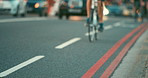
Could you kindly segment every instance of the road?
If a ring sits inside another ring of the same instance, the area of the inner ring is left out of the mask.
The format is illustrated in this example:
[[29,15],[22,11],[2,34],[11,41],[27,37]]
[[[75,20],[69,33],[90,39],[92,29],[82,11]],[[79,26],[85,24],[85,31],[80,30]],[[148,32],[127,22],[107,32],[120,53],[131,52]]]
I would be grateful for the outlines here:
[[[102,62],[98,62],[115,44],[123,38],[129,33],[140,25],[140,23],[135,23],[132,18],[126,17],[119,17],[109,16],[107,20],[105,21],[104,26],[105,24],[105,29],[103,33],[99,33],[99,39],[96,41],[91,43],[88,41],[87,32],[87,27],[84,27],[85,17],[82,18],[82,20],[77,21],[62,19],[64,20],[60,20],[55,17],[37,17],[35,16],[23,18],[14,18],[10,16],[0,16],[0,72],[0,77],[9,78],[78,78],[83,77],[87,74],[86,72],[92,69],[90,68],[92,67],[96,67],[97,70],[92,70],[94,74],[91,75],[92,78],[98,78],[103,74],[106,69],[116,57],[127,43],[132,39],[132,37],[136,35],[136,33],[135,33],[122,44],[111,56],[107,58],[107,59],[104,63]],[[102,64],[100,68],[97,68],[97,66],[93,66],[97,63]],[[91,74],[89,71],[87,75]]]

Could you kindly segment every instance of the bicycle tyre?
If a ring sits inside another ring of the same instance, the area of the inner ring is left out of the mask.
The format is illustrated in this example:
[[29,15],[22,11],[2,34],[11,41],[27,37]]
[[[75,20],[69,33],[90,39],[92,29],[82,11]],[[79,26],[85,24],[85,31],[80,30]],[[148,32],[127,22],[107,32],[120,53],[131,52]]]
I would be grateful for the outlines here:
[[97,27],[95,25],[95,33],[94,36],[96,41],[98,38],[97,34],[98,36]]
[[88,26],[88,37],[90,42],[93,42],[95,39],[95,27],[93,26]]

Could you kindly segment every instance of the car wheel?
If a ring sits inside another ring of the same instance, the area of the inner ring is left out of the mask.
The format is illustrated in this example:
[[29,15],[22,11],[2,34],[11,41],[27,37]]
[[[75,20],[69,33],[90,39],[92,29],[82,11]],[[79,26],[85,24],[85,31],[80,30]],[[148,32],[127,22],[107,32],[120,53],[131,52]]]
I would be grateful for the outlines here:
[[24,13],[20,15],[22,16],[20,17],[25,17],[26,15],[26,13]]
[[48,13],[45,13],[44,16],[47,17],[48,15]]
[[68,20],[70,16],[71,15],[66,15],[66,19]]
[[42,8],[42,9],[39,10],[39,15],[40,17],[45,16],[48,14],[44,11],[46,10]]
[[47,17],[48,17],[48,9],[46,7],[44,10],[44,16]]
[[43,13],[41,12],[39,12],[39,16],[42,17],[43,15]]
[[39,10],[39,16],[42,17],[43,15],[43,10],[41,10],[43,9]]
[[59,13],[58,16],[59,19],[62,19],[63,18],[63,14]]
[[14,18],[15,17],[19,16],[17,14],[13,14]]

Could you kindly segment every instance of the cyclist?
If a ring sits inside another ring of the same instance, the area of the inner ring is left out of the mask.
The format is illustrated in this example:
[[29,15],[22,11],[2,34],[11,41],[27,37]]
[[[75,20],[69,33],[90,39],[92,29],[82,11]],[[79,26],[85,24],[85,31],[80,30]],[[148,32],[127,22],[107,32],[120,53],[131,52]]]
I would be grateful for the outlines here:
[[[98,14],[99,18],[98,22],[98,26],[100,26],[98,30],[101,32],[103,32],[104,29],[103,24],[103,11],[104,1],[106,0],[98,0]],[[87,4],[86,8],[87,12],[87,16],[86,23],[89,24],[90,16],[91,4],[92,0],[87,0]]]
[[143,0],[143,11],[145,12],[143,12],[145,17],[148,18],[148,0]]
[[[134,18],[135,16],[135,20],[136,22],[138,17],[144,18],[142,16],[142,9],[143,7],[141,6],[144,6],[144,1],[142,0],[132,0],[132,1],[134,5],[134,10],[135,14]],[[140,13],[141,13],[141,14],[140,15]]]

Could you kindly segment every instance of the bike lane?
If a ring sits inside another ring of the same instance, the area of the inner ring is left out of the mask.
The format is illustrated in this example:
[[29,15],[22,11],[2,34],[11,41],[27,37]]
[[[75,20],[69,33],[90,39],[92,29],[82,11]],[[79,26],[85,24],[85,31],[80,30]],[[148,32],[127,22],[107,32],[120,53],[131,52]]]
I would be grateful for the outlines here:
[[[134,29],[133,31],[129,33],[115,44],[112,48],[108,50],[104,56],[102,57],[89,69],[81,78],[90,78],[94,76],[94,74],[95,76],[98,70],[99,72],[99,70],[105,63],[108,59],[110,59],[111,56],[115,53],[117,49],[119,49],[122,44],[124,44],[124,42],[134,35],[136,32],[136,36],[134,38],[133,36],[132,42],[129,41],[126,46],[127,46],[129,47],[124,47],[120,53],[119,53],[120,55],[116,57],[118,58],[115,59],[115,62],[114,61],[111,63],[116,63],[118,64],[112,64],[114,65],[110,64],[113,66],[110,66],[106,69],[105,69],[104,73],[99,77],[104,78],[108,78],[113,72],[116,67],[120,62],[121,60],[116,60],[119,59],[119,58],[122,59],[122,57],[126,54],[126,53],[121,54],[123,53],[121,52],[127,52],[129,49],[140,36],[147,28],[147,23],[146,23],[144,24],[143,24]],[[119,56],[123,56],[121,57]],[[127,50],[124,50],[125,49]]]
[[129,51],[123,60],[117,68],[111,77],[112,78],[148,78],[148,67],[147,69],[148,63],[148,29],[136,42],[135,44]]

